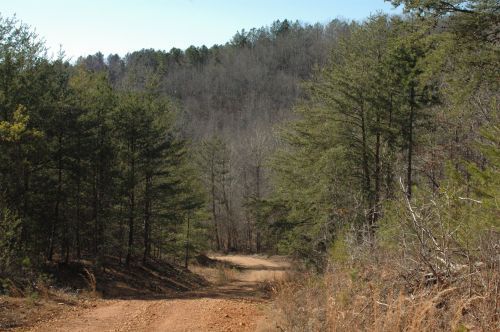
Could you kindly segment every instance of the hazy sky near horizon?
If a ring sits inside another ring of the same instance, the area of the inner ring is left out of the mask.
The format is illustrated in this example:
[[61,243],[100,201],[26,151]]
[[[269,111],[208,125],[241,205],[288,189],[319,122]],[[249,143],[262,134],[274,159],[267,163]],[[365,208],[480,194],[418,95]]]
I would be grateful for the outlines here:
[[396,13],[390,4],[381,0],[141,0],[0,0],[0,13],[4,18],[16,15],[18,19],[34,28],[39,35],[45,39],[50,53],[57,53],[60,44],[66,55],[74,59],[81,55],[93,54],[99,51],[105,54],[116,53],[123,55],[131,51],[149,48],[168,50],[174,47],[185,49],[191,45],[200,46],[226,43],[239,30],[270,25],[275,20],[289,19],[309,23],[325,23],[334,18],[340,18],[360,20],[380,11]]

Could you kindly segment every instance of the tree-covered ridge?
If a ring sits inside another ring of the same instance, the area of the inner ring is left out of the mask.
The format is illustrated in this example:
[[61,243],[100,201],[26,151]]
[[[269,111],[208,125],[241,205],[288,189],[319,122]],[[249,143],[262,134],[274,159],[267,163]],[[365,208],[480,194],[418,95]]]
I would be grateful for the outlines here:
[[[390,1],[405,8],[403,16],[376,14],[360,22],[336,20],[321,26],[278,20],[268,27],[239,32],[225,45],[190,47],[185,50],[141,50],[124,56],[96,54],[71,61],[47,58],[44,45],[30,29],[14,19],[0,18],[0,279],[21,278],[45,262],[87,258],[100,267],[112,255],[124,264],[160,258],[186,263],[191,253],[206,250],[288,254],[319,271],[345,266],[351,269],[350,285],[364,285],[356,269],[391,260],[398,293],[411,294],[430,285],[463,290],[467,278],[467,300],[489,303],[498,291],[499,189],[499,7],[497,1],[485,0],[466,1]],[[499,317],[487,304],[470,312]],[[347,295],[338,303],[348,303]]]
[[150,49],[146,49],[130,53],[121,58],[117,55],[110,55],[106,58],[102,53],[76,60],[91,70],[108,71],[112,86],[119,87],[131,84],[138,88],[143,88],[154,75],[158,81],[161,92],[174,98],[183,104],[185,112],[185,130],[195,137],[210,137],[214,131],[222,132],[226,135],[248,135],[255,127],[266,126],[278,122],[292,105],[300,94],[299,82],[310,77],[315,67],[320,67],[327,61],[329,48],[334,44],[338,35],[347,32],[350,23],[336,20],[326,25],[306,25],[286,20],[275,22],[269,27],[239,31],[226,45],[214,45],[209,48],[192,46],[184,50],[173,48],[169,52]]

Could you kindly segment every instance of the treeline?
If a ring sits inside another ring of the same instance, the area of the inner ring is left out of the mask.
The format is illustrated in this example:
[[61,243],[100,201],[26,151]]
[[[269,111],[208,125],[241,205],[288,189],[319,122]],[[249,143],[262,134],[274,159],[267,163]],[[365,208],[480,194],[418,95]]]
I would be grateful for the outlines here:
[[227,138],[250,135],[258,127],[270,128],[273,124],[281,121],[301,93],[299,85],[302,80],[310,78],[314,68],[323,66],[327,62],[329,50],[334,43],[338,35],[345,32],[349,26],[348,22],[335,20],[326,25],[308,25],[285,20],[274,22],[271,26],[237,32],[230,42],[223,45],[204,46],[198,47],[192,46],[184,50],[174,48],[169,51],[145,49],[128,54],[122,58],[117,55],[110,55],[106,57],[100,53],[77,59],[77,62],[92,70],[108,72],[111,84],[117,88],[131,85],[143,89],[152,76],[158,77],[161,92],[180,102],[184,106],[183,130],[195,138],[211,137],[216,133]]
[[114,255],[127,264],[132,260],[159,257],[180,260],[189,251],[202,249],[259,251],[275,249],[267,240],[259,200],[269,193],[268,170],[265,162],[276,144],[271,131],[274,124],[289,116],[292,105],[302,93],[300,82],[326,63],[329,49],[348,28],[350,23],[334,21],[327,25],[306,25],[288,21],[276,21],[269,27],[238,32],[226,45],[191,47],[185,50],[173,49],[169,51],[143,50],[128,54],[123,58],[98,54],[77,59],[75,63],[69,62],[62,53],[55,59],[48,58],[44,44],[30,28],[15,19],[1,18],[1,37],[0,70],[2,74],[0,108],[0,187],[1,229],[0,236],[2,277],[17,273],[22,274],[47,260],[67,261],[83,258],[102,264],[107,255]]
[[477,223],[456,217],[461,234],[478,234],[498,226],[496,200],[498,192],[498,4],[489,0],[444,2],[434,1],[393,1],[395,5],[405,4],[406,16],[375,15],[362,22],[333,21],[323,26],[278,20],[268,27],[238,32],[228,44],[166,51],[142,50],[124,56],[98,54],[77,59],[74,65],[63,58],[48,59],[44,45],[31,30],[14,19],[1,18],[0,44],[0,266],[2,273],[48,259],[94,258],[97,263],[110,253],[125,261],[162,256],[180,260],[186,248],[288,253],[307,260],[320,269],[326,266],[329,250],[348,237],[358,244],[376,243],[384,237],[394,246],[416,224],[397,223],[407,211],[407,206],[437,204],[429,214],[453,210],[456,214],[481,215]]
[[211,242],[214,249],[255,251],[275,250],[276,238],[270,239],[265,235],[260,201],[270,190],[266,161],[277,144],[273,129],[276,124],[293,116],[290,111],[298,99],[304,95],[302,81],[311,78],[313,73],[326,64],[330,50],[341,36],[348,33],[352,23],[336,20],[324,25],[311,25],[285,20],[274,22],[271,26],[237,32],[230,42],[223,45],[215,45],[209,48],[192,46],[184,51],[174,48],[167,52],[158,50],[143,50],[131,53],[122,58],[116,55],[105,56],[100,54],[79,58],[76,63],[91,70],[106,73],[113,88],[118,91],[131,86],[142,91],[152,81],[157,82],[158,92],[177,103],[181,109],[178,121],[183,134],[198,143],[197,154],[201,159],[196,161],[202,174],[207,195]]
[[[451,266],[481,262],[496,268],[494,242],[498,241],[499,221],[498,197],[499,191],[499,67],[499,7],[497,1],[477,0],[448,3],[443,1],[393,1],[395,5],[404,4],[407,16],[376,15],[350,27],[348,34],[342,35],[331,53],[329,63],[306,84],[306,97],[296,108],[297,119],[282,126],[279,135],[283,143],[272,158],[273,190],[261,203],[269,233],[280,238],[279,249],[306,259],[319,269],[325,268],[333,245],[344,249],[348,240],[351,249],[381,245],[399,248],[407,260],[403,266],[413,266],[417,261],[437,279],[450,272]],[[417,256],[408,257],[408,251]]]
[[[67,262],[71,259],[93,259],[99,266],[106,255],[113,255],[128,265],[132,259],[148,259],[162,256],[174,259],[181,258],[186,246],[204,245],[203,230],[200,224],[204,199],[200,178],[191,160],[191,144],[180,134],[176,122],[178,110],[173,102],[160,94],[156,83],[152,80],[142,89],[124,86],[119,90],[113,89],[107,73],[79,65],[72,65],[63,59],[50,60],[46,57],[44,45],[30,29],[15,19],[1,18],[0,57],[0,278],[22,276],[46,260]],[[191,222],[193,240],[186,244],[187,222]]]

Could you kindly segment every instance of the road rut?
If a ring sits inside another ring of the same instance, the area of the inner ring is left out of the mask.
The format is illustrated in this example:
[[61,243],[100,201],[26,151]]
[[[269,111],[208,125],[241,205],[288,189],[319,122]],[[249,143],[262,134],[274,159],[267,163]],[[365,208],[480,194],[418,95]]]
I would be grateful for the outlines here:
[[283,278],[290,265],[285,261],[280,259],[255,256],[232,255],[212,257],[217,260],[226,262],[239,268],[230,269],[231,275],[229,280],[221,285],[182,294],[176,299],[141,299],[99,300],[93,306],[76,310],[63,317],[59,317],[31,328],[29,331],[46,332],[60,332],[64,331],[87,332],[122,331],[170,331],[174,332],[183,331],[258,331],[263,325],[267,331],[271,323],[267,323],[266,310],[269,304],[262,291],[262,282]]

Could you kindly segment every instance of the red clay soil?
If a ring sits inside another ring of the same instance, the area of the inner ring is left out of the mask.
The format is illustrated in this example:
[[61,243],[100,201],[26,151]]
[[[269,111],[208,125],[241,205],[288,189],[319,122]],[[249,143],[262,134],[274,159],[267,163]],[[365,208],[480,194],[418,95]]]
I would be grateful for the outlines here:
[[[270,302],[263,287],[264,282],[282,278],[289,266],[285,261],[278,259],[253,256],[233,256],[211,257],[219,261],[226,261],[234,267],[228,271],[230,275],[226,281],[216,286],[210,286],[198,290],[180,293],[174,298],[166,298],[104,299],[93,301],[91,305],[74,307],[63,314],[37,323],[32,327],[13,329],[17,331],[38,331],[42,332],[73,331],[80,332],[127,331],[252,331],[271,331],[277,329],[266,315]],[[203,274],[203,267],[195,271]]]

